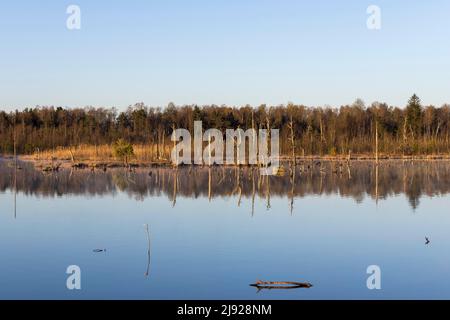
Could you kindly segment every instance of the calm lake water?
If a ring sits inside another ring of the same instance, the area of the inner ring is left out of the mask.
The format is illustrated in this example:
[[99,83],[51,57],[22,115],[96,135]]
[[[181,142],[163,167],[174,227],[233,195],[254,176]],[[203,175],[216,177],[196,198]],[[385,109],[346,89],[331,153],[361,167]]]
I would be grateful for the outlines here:
[[[324,162],[297,166],[293,180],[288,169],[283,177],[260,177],[257,170],[228,168],[137,169],[135,173],[117,169],[91,171],[65,169],[57,173],[44,173],[27,163],[21,163],[16,175],[10,162],[0,159],[0,298],[5,299],[340,299],[431,299],[450,299],[450,211],[450,162],[382,162],[377,170],[371,162],[353,162],[350,167]],[[266,281],[296,281],[313,283],[312,289],[258,290],[248,285],[259,279]],[[81,269],[81,290],[68,290],[66,286],[66,267],[77,264]],[[381,267],[381,290],[369,290],[365,282],[369,276],[365,271],[370,264]],[[143,224],[148,224],[150,237],[150,256],[148,238]],[[94,252],[99,247],[107,252]],[[425,245],[425,237],[431,240]]]

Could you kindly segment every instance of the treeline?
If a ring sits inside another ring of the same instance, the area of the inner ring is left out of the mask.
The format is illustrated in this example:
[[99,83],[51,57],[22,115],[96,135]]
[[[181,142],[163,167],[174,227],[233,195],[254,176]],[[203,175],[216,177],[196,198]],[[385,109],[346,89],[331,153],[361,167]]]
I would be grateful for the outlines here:
[[450,152],[450,105],[446,104],[440,107],[423,106],[417,96],[413,95],[409,100],[405,108],[389,106],[384,103],[373,103],[369,106],[365,106],[363,101],[357,99],[352,105],[344,105],[339,108],[325,107],[310,107],[292,104],[268,107],[264,105],[254,108],[248,105],[243,107],[186,105],[178,107],[171,103],[165,108],[155,108],[139,103],[122,112],[113,109],[91,107],[71,109],[56,107],[36,107],[13,112],[0,111],[0,152],[4,154],[14,153],[14,142],[18,153],[26,154],[58,147],[76,146],[81,144],[96,145],[111,144],[118,139],[122,138],[134,144],[170,146],[170,138],[173,128],[185,128],[193,132],[194,120],[203,120],[203,129],[216,128],[222,130],[233,128],[280,129],[280,141],[281,153],[290,155],[292,151],[291,136],[295,137],[295,155],[329,155],[346,154],[350,151],[354,154],[364,154],[373,153],[376,133],[378,136],[379,153],[387,154],[441,154]]

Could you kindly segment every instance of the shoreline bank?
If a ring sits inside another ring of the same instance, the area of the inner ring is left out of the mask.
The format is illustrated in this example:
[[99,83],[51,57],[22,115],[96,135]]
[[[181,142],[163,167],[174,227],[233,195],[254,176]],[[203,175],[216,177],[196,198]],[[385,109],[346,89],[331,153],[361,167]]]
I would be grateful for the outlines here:
[[[47,171],[56,171],[60,169],[66,169],[70,168],[79,169],[89,169],[93,170],[97,169],[118,168],[152,168],[157,167],[176,168],[169,160],[147,161],[135,161],[131,160],[127,165],[121,161],[108,159],[104,160],[81,159],[78,161],[73,161],[69,159],[62,158],[44,159],[36,159],[35,157],[26,155],[19,155],[18,160],[24,162],[31,163],[37,168]],[[302,156],[296,157],[296,164],[299,165],[311,163],[326,162],[336,162],[340,163],[353,162],[376,162],[376,157],[368,155],[354,155],[349,158],[348,156],[317,156]],[[392,161],[416,161],[420,162],[429,161],[450,161],[450,155],[420,155],[413,156],[392,155],[388,156],[378,156],[378,163],[386,163]],[[284,156],[278,160],[282,163],[292,163],[292,157]],[[208,167],[207,164],[200,165],[192,164],[184,164],[177,167],[196,166],[201,167]],[[239,165],[224,164],[219,165],[211,165],[215,167],[236,167]],[[2,155],[0,158],[8,160],[13,160],[15,156],[9,155]],[[238,167],[255,167],[258,165],[251,165],[245,164]]]

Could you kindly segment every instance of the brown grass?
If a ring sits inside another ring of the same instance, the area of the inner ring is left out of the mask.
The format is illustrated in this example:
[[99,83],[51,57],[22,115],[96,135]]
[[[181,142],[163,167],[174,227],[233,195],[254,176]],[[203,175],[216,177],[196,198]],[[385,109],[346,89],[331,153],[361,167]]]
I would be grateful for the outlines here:
[[[111,145],[101,145],[97,146],[89,145],[80,145],[75,147],[58,147],[52,150],[40,151],[28,156],[23,157],[24,159],[37,160],[45,160],[49,161],[53,159],[72,161],[72,153],[75,162],[104,162],[121,161],[113,155],[113,149]],[[130,162],[140,163],[161,162],[168,161],[172,147],[166,146],[164,147],[164,151],[160,150],[160,154],[158,157],[156,145],[133,145],[134,153],[134,157],[132,157]]]
[[[58,160],[67,161],[72,161],[72,153],[74,158],[74,162],[102,163],[121,162],[121,159],[114,157],[112,145],[101,145],[97,146],[91,145],[80,145],[75,147],[58,147],[52,150],[43,151],[26,156],[22,156],[23,160],[44,161]],[[166,163],[170,162],[170,154],[172,149],[172,145],[160,146],[159,156],[156,145],[140,145],[133,145],[134,153],[134,157],[130,158],[130,163],[139,164],[146,164],[158,162]],[[398,159],[437,160],[450,159],[450,155],[446,154],[436,154],[407,156],[400,154],[386,154],[380,153],[380,160]],[[347,160],[348,155],[309,155],[302,157],[297,154],[297,159],[302,160],[320,159],[327,160]],[[352,154],[352,160],[374,160],[374,154]],[[291,159],[289,155],[283,155],[279,158],[283,160]]]

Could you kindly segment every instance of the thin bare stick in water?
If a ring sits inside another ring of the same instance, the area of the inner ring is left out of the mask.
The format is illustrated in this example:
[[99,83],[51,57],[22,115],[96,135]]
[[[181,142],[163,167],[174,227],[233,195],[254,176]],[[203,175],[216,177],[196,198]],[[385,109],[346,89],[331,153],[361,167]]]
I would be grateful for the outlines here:
[[15,165],[14,178],[14,219],[18,218],[17,217],[17,207],[16,203],[17,193],[17,161]]
[[290,213],[292,216],[294,207],[294,202],[295,184],[295,175],[296,167],[294,164],[292,169],[291,176],[291,182],[290,203]]
[[151,252],[150,254],[151,242],[150,237],[148,224],[144,224],[144,226],[147,236],[148,242],[148,246],[147,255],[148,255],[147,262],[147,268],[145,274],[146,278],[149,274],[150,268],[150,260]]
[[233,192],[233,194],[238,193],[238,204],[237,202],[238,207],[240,206],[241,202],[242,193],[241,182],[241,170],[239,166],[237,167],[236,168],[236,187]]
[[379,171],[379,167],[377,163],[375,166],[375,185],[376,201],[376,205],[378,205],[378,198],[379,200],[378,191],[378,185]]
[[209,166],[208,171],[208,198],[209,202],[211,202],[212,194],[212,179],[211,170],[211,166]]
[[173,188],[172,203],[172,207],[175,207],[176,203],[177,194],[178,180],[178,170],[176,167],[173,174]]
[[236,178],[235,182],[235,186],[231,192],[231,196],[232,195],[236,194],[239,190],[240,182],[239,183],[240,174],[239,170],[240,170],[238,166],[236,166],[234,170],[235,170],[235,178]]
[[255,173],[253,168],[250,168],[252,177],[252,211],[251,213],[253,217],[254,213],[255,199],[255,192],[256,194],[255,185]]
[[351,173],[350,164],[351,163],[347,162],[347,167],[348,175],[348,179],[351,180],[352,178]]
[[270,182],[269,175],[266,175],[266,198],[267,202],[266,204],[266,208],[268,211],[271,207],[270,200]]
[[239,194],[238,199],[238,204],[237,202],[238,207],[240,207],[242,196],[242,189],[239,185],[238,192],[238,196]]

